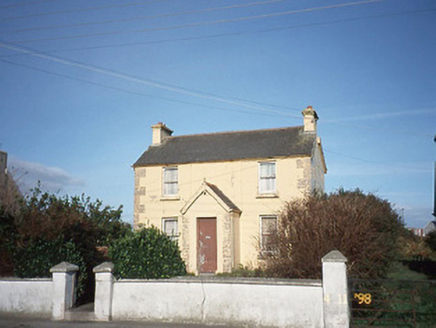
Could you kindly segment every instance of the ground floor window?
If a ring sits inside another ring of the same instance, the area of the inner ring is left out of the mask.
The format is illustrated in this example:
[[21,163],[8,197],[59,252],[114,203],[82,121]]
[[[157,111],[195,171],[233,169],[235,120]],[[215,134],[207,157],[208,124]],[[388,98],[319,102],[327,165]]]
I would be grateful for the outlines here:
[[276,233],[277,229],[277,223],[278,219],[276,215],[261,215],[260,218],[260,244],[261,254],[266,255],[276,250],[275,243],[275,239],[274,237]]
[[163,218],[162,221],[162,231],[172,239],[172,240],[177,241],[179,237],[178,226],[178,219],[173,217],[169,218]]

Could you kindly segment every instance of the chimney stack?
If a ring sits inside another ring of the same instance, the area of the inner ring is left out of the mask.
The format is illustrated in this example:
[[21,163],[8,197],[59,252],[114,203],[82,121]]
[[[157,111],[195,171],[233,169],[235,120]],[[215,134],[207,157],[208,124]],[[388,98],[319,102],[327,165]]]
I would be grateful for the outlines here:
[[316,135],[317,129],[317,124],[318,116],[316,112],[312,107],[313,106],[308,106],[307,108],[302,111],[302,112],[304,119],[304,132],[307,133],[315,133]]
[[164,123],[160,122],[155,125],[152,126],[153,135],[152,138],[152,146],[159,146],[164,140],[166,138],[172,135],[173,131],[167,127]]

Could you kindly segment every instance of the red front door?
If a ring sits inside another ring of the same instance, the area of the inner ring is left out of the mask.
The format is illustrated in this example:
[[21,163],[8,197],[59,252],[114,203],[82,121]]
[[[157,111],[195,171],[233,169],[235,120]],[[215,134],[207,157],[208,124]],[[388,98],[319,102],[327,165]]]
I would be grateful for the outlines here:
[[216,218],[198,218],[197,221],[197,264],[199,269],[199,273],[215,273],[217,269],[217,243],[216,222]]

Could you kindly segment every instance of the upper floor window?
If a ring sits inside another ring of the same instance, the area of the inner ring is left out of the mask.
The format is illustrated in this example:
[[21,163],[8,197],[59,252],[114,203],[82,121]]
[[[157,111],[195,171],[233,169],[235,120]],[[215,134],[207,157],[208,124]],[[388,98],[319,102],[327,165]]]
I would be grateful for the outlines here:
[[162,229],[165,234],[171,238],[171,240],[176,241],[177,241],[179,236],[178,233],[178,222],[177,218],[163,218],[162,221]]
[[260,194],[271,193],[275,193],[276,191],[276,163],[274,162],[262,162],[260,163],[259,164],[259,192]]
[[178,168],[176,167],[167,167],[163,169],[163,195],[166,196],[176,196],[178,193]]

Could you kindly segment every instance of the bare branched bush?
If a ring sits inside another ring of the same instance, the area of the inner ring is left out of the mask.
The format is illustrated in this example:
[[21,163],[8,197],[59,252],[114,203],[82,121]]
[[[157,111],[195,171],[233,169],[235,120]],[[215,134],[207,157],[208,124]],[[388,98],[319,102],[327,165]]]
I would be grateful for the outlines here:
[[295,278],[321,278],[321,258],[332,250],[338,250],[344,254],[348,260],[347,266],[349,275],[353,277],[370,278],[383,277],[391,261],[396,258],[398,247],[398,239],[405,229],[398,216],[392,208],[389,202],[381,199],[371,194],[367,195],[358,190],[354,191],[345,191],[341,190],[333,194],[322,196],[314,196],[301,200],[297,200],[287,203],[280,217],[274,242],[277,250],[266,259],[267,269],[271,276]]

